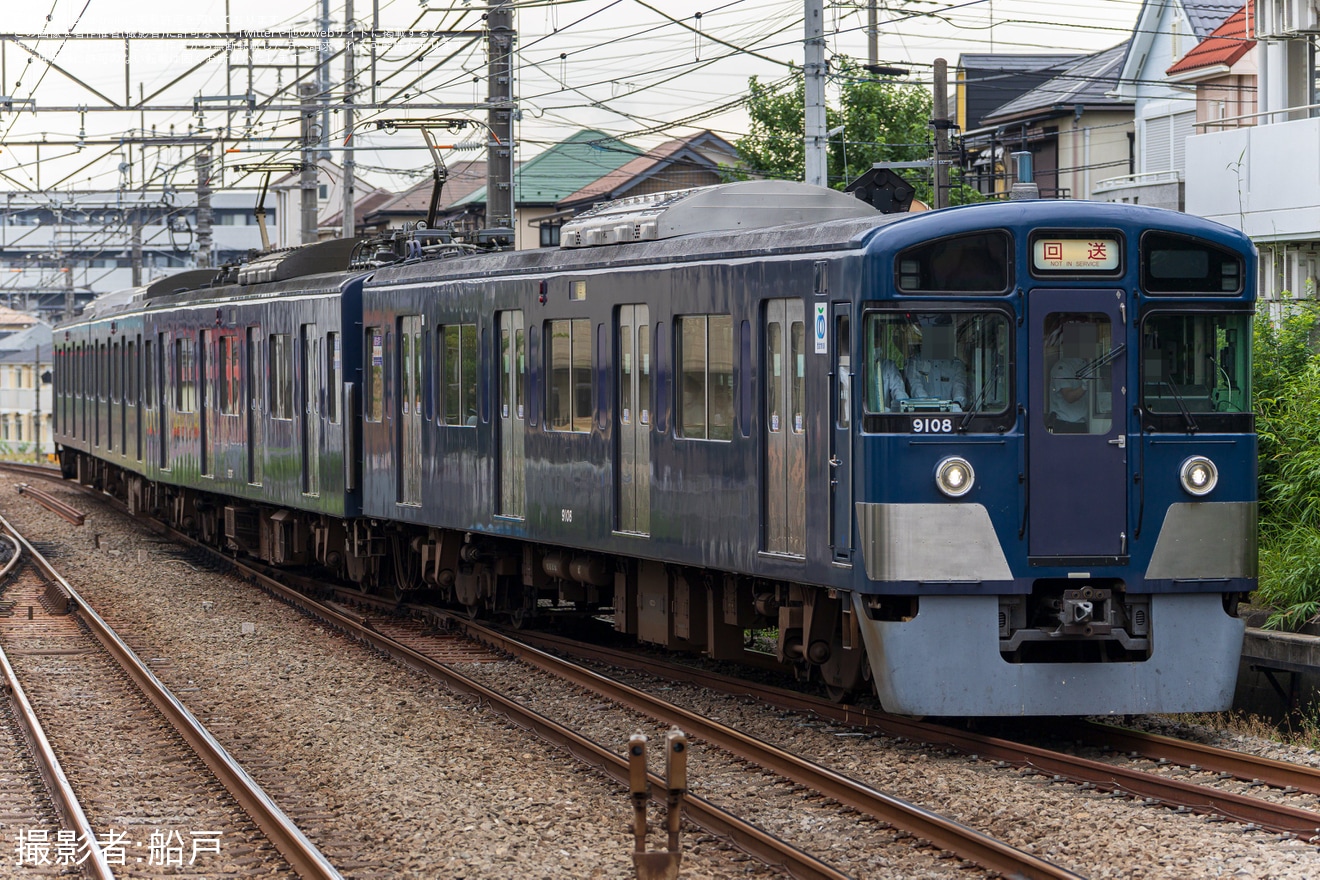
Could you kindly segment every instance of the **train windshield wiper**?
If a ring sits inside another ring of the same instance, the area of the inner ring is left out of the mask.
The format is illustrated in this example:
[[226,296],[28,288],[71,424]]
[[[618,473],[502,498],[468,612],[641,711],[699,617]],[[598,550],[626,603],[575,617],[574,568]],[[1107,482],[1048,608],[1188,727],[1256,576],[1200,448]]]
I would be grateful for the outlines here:
[[1197,433],[1198,426],[1177,387],[1170,378],[1165,378],[1165,384],[1171,392],[1182,416],[1185,420],[1187,427],[1189,433]]
[[966,413],[960,421],[958,427],[958,432],[961,433],[965,431],[972,419],[982,407],[990,389],[998,377],[999,371],[999,364],[995,363],[986,379],[982,384]]
[[1093,379],[1101,368],[1111,363],[1122,354],[1126,347],[1126,343],[1121,343],[1105,354],[1089,362],[1077,370],[1075,378],[1080,379]]

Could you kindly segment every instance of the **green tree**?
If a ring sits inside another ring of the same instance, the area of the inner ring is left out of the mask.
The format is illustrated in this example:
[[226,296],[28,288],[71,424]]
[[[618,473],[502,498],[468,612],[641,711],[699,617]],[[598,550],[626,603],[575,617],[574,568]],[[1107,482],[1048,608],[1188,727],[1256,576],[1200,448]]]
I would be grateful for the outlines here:
[[[841,107],[826,107],[827,130],[842,127],[844,131],[828,140],[827,167],[830,185],[840,190],[876,162],[900,162],[930,159],[933,149],[931,126],[932,98],[929,90],[913,84],[875,80],[848,57],[836,58],[831,76],[839,86]],[[746,165],[740,176],[803,180],[805,167],[804,78],[798,70],[789,79],[767,85],[754,76],[749,82],[749,134],[735,143]],[[929,203],[933,200],[930,171],[917,170],[904,175],[914,184],[918,198]],[[955,169],[951,204],[980,200],[975,191],[958,183]]]

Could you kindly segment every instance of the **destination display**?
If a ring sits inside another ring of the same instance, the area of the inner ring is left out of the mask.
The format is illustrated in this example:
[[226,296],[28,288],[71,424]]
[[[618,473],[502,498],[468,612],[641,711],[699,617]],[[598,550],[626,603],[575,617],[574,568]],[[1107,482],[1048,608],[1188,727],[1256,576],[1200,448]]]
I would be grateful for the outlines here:
[[1081,237],[1043,236],[1034,239],[1032,253],[1033,271],[1037,273],[1066,274],[1115,274],[1121,269],[1121,243],[1116,236],[1093,236]]

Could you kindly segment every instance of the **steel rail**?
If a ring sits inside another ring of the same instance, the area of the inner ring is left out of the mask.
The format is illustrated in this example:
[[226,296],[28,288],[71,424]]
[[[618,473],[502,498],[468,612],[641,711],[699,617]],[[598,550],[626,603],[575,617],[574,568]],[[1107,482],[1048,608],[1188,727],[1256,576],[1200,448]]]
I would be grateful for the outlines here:
[[[524,706],[412,648],[371,628],[362,620],[321,603],[300,590],[269,577],[261,569],[222,557],[245,575],[257,581],[260,586],[298,608],[316,616],[413,669],[437,679],[456,691],[476,697],[517,725],[562,748],[581,761],[597,768],[627,788],[630,776],[627,758]],[[813,856],[688,791],[682,804],[686,816],[701,828],[734,841],[736,845],[767,864],[780,867],[799,880],[848,880],[848,876]],[[653,801],[664,803],[665,781],[655,773],[649,773]],[[169,529],[164,530],[204,550],[210,549]]]
[[[786,709],[809,712],[839,723],[879,730],[887,734],[956,749],[964,753],[1041,771],[1062,779],[1158,801],[1201,814],[1218,815],[1243,824],[1254,824],[1271,831],[1294,834],[1312,843],[1320,843],[1320,813],[1313,812],[1142,771],[1052,751],[1042,748],[858,707],[831,703],[793,691],[727,677],[695,668],[612,649],[586,645],[560,637],[535,634],[528,639],[623,667],[639,669],[667,678],[685,680],[728,693],[745,694]],[[1195,764],[1212,767],[1210,747],[1203,747]],[[1237,754],[1218,749],[1227,765]],[[1283,778],[1283,784],[1301,788],[1297,779]],[[1259,773],[1246,778],[1265,780]]]
[[1013,877],[1040,878],[1077,878],[1076,874],[993,837],[914,804],[879,791],[867,785],[692,712],[568,662],[477,623],[453,616],[449,618],[476,638],[579,685],[667,723],[682,727],[685,731],[821,793],[850,807],[908,832],[966,860]]
[[1311,794],[1320,794],[1320,769],[1165,736],[1096,722],[1079,722],[1068,727],[1069,734],[1098,746],[1106,746],[1137,753],[1145,757],[1212,772],[1226,773],[1240,780],[1286,789],[1291,788]]
[[37,489],[27,484],[18,484],[17,489],[18,494],[28,497],[67,521],[74,525],[83,525],[85,521],[85,514],[42,490]]
[[[64,827],[73,831],[86,846],[87,854],[80,867],[85,875],[98,880],[113,880],[114,875],[75,793],[5,652],[0,647],[0,670],[4,686],[14,707],[17,721],[28,741],[39,772]],[[10,563],[15,563],[22,557],[17,552]],[[5,567],[5,575],[15,568],[12,564]]]
[[342,880],[341,875],[303,833],[191,713],[145,665],[129,647],[54,568],[4,517],[0,515],[0,526],[11,533],[29,556],[69,599],[69,608],[80,616],[92,633],[210,769],[299,875],[310,880]]

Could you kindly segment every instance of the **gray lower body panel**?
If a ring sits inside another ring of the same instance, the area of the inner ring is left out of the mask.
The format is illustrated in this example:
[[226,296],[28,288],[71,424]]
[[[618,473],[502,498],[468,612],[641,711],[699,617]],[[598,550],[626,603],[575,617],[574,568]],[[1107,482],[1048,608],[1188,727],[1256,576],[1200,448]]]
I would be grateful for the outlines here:
[[855,608],[880,700],[887,711],[904,714],[942,716],[996,716],[1126,714],[1217,711],[1231,707],[1245,624],[1225,614],[1219,593],[1156,594],[1151,597],[1152,654],[1145,662],[1012,664],[999,654],[998,599],[994,596],[922,596],[917,616],[905,622],[875,621],[866,615],[863,596],[854,593]]

